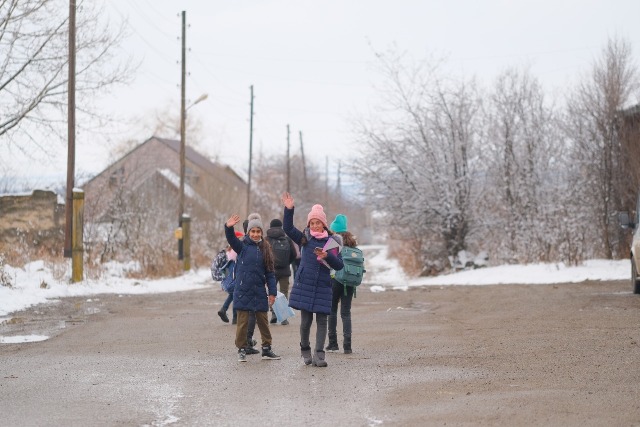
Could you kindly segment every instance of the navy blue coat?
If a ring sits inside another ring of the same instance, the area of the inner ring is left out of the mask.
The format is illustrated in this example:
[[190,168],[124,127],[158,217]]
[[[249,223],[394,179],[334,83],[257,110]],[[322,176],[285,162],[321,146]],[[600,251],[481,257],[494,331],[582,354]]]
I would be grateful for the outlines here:
[[[285,232],[301,249],[301,260],[294,279],[294,283],[290,293],[289,306],[295,309],[303,310],[314,313],[331,314],[332,290],[330,269],[316,259],[318,258],[312,250],[316,247],[323,247],[330,237],[319,239],[310,236],[307,243],[304,247],[300,244],[304,233],[294,227],[293,222],[294,209],[288,209],[284,207],[283,228]],[[340,254],[334,254],[330,252],[325,260],[333,270],[339,270],[343,268],[343,262]]]
[[266,287],[268,287],[268,295],[277,296],[277,288],[275,275],[273,271],[266,271],[262,252],[256,243],[246,236],[241,240],[236,237],[233,228],[228,228],[225,223],[225,235],[228,242],[234,251],[238,254],[235,269],[235,275],[233,297],[233,302],[235,310],[265,312],[269,311],[268,297]]
[[221,286],[223,290],[230,294],[233,294],[234,288],[234,277],[235,279],[234,272],[236,262],[230,259],[225,265],[224,269],[225,271],[225,277],[221,283]]

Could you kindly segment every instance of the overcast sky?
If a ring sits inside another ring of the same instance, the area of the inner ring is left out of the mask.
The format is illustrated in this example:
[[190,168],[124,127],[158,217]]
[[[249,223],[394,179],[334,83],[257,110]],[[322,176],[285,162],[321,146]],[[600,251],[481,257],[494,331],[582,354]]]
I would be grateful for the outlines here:
[[[290,124],[292,152],[299,151],[298,131],[303,131],[306,159],[324,167],[326,155],[332,160],[357,153],[351,132],[352,118],[364,116],[379,102],[375,88],[381,77],[376,70],[374,51],[383,51],[394,45],[418,60],[434,54],[448,56],[448,66],[452,71],[487,82],[509,66],[528,66],[550,92],[563,90],[588,69],[610,37],[619,36],[632,43],[634,59],[640,58],[640,0],[441,0],[327,0],[319,1],[263,0],[239,1],[111,0],[105,5],[106,14],[114,23],[127,18],[132,31],[122,48],[122,54],[141,62],[135,79],[129,87],[117,90],[100,101],[100,109],[134,119],[114,130],[107,139],[83,133],[77,136],[76,170],[96,173],[107,166],[108,150],[121,139],[135,138],[142,141],[151,136],[138,124],[159,109],[175,108],[177,114],[180,104],[181,10],[187,11],[187,103],[206,93],[209,98],[188,111],[205,125],[197,149],[241,170],[246,170],[249,146],[250,86],[254,86],[254,153],[286,153],[286,125]],[[67,152],[61,149],[61,155],[42,164],[33,163],[23,171],[33,174],[50,169],[58,171],[64,182]]]

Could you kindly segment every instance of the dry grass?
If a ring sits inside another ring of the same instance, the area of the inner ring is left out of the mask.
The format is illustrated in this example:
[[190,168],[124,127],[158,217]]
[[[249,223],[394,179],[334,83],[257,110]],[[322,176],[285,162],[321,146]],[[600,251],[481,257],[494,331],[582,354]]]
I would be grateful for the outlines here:
[[[0,285],[11,286],[13,280],[4,273],[4,265],[9,265],[16,268],[24,268],[26,264],[38,260],[42,260],[46,268],[51,271],[55,280],[63,281],[70,276],[71,266],[71,259],[63,257],[63,249],[61,245],[59,248],[33,247],[23,243],[9,246],[3,245],[0,249]],[[133,260],[139,262],[140,269],[126,273],[126,277],[138,279],[146,278],[151,279],[179,276],[183,271],[183,261],[177,259],[177,254],[174,249],[158,248],[153,249],[147,248],[144,255]],[[83,271],[85,279],[98,280],[107,272],[94,253],[85,252]],[[201,251],[192,249],[191,260],[191,269],[204,268],[209,266],[211,259]]]
[[389,247],[388,252],[389,256],[398,259],[399,264],[406,273],[411,276],[417,276],[422,272],[423,266],[421,260],[419,242],[415,241],[397,240],[389,240]]

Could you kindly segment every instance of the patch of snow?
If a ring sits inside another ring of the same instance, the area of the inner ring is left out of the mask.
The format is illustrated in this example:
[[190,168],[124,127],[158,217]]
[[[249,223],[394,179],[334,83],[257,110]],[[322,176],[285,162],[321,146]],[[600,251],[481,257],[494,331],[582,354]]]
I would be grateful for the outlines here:
[[50,337],[49,336],[41,335],[20,335],[16,336],[9,336],[5,337],[0,335],[0,344],[12,344],[19,343],[38,342],[46,340]]

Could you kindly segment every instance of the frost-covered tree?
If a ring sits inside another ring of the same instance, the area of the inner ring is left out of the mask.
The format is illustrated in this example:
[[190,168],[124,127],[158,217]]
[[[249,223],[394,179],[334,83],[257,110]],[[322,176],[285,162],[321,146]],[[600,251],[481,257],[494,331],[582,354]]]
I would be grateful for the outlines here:
[[638,88],[638,70],[632,59],[631,46],[627,41],[615,38],[609,40],[600,57],[595,60],[589,73],[579,80],[568,101],[568,109],[566,131],[573,144],[572,158],[576,173],[582,178],[580,184],[574,189],[581,195],[582,209],[588,211],[590,220],[584,225],[592,226],[593,256],[603,256],[609,258],[620,256],[626,249],[619,244],[624,240],[616,221],[616,211],[625,209],[622,193],[628,178],[624,173],[624,155],[620,130],[622,113],[632,103],[637,102]]
[[[557,232],[557,218],[563,217],[557,209],[561,204],[563,183],[560,178],[566,165],[562,161],[565,155],[564,142],[560,137],[553,107],[546,102],[543,88],[528,71],[510,68],[499,75],[485,105],[487,116],[487,139],[483,147],[483,161],[486,169],[485,196],[480,202],[480,209],[487,214],[480,216],[489,227],[486,231],[487,241],[491,241],[493,256],[504,261],[515,260],[521,262],[548,260],[553,256]],[[494,233],[497,228],[501,233]]]
[[472,203],[474,195],[474,171],[477,164],[477,148],[480,125],[480,101],[474,81],[444,79],[439,75],[438,64],[433,62],[413,67],[405,66],[398,55],[378,55],[388,86],[385,93],[384,111],[371,120],[360,124],[360,142],[365,148],[357,170],[358,175],[366,184],[374,208],[387,213],[392,235],[401,238],[418,240],[425,264],[453,258],[462,250],[466,249]]

